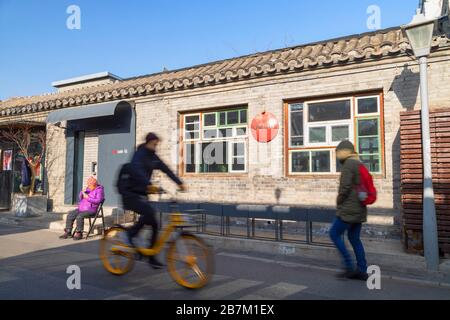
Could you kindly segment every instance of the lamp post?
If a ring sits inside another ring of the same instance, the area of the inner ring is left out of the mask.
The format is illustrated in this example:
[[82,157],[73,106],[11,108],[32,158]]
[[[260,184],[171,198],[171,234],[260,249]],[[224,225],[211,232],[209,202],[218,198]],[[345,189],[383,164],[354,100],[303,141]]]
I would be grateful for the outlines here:
[[423,226],[424,252],[428,271],[439,271],[439,249],[437,224],[433,186],[432,173],[430,132],[429,117],[428,94],[427,58],[430,53],[434,28],[436,20],[427,20],[423,14],[418,12],[411,23],[402,27],[409,41],[415,56],[418,60],[420,67],[421,116],[422,138],[423,162]]

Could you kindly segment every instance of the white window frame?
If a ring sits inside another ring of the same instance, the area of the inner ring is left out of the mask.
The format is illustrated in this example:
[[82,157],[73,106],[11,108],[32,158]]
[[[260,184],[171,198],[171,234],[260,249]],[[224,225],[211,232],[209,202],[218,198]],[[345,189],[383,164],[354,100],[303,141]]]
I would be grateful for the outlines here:
[[[332,174],[336,174],[337,172],[335,149],[331,148],[313,149],[307,149],[289,150],[289,159],[288,164],[289,166],[288,171],[289,175],[301,175],[305,176],[316,175],[324,175],[324,176]],[[312,159],[311,152],[324,152],[326,151],[330,152],[330,172],[312,172]],[[292,172],[292,154],[295,153],[301,153],[301,152],[305,153],[309,153],[309,172]]]
[[[184,152],[183,157],[183,172],[189,174],[195,174],[198,170],[198,164],[199,166],[198,157],[198,152],[199,142],[190,140],[192,141],[185,141],[183,147]],[[195,155],[194,153],[195,167],[195,172],[187,172],[186,169],[187,164],[186,161],[187,152],[185,151],[187,150],[186,145],[194,145],[194,149]]]
[[[289,148],[294,148],[305,147],[305,103],[293,103],[288,105],[288,129]],[[292,111],[298,113],[303,113],[303,125],[302,123],[303,129],[303,136],[292,136],[291,133],[291,113],[292,113],[291,109],[292,105],[298,105],[301,104],[303,105],[303,110],[301,111]],[[296,146],[292,145],[292,138],[300,138],[298,137],[303,137],[303,145],[301,146]]]
[[[356,102],[355,111],[355,117],[370,117],[380,115],[381,104],[380,97],[379,95],[374,95],[370,96],[361,96],[355,97],[355,104]],[[367,99],[371,99],[369,98],[377,98],[377,112],[375,113],[359,113],[359,100]]]
[[[378,118],[378,121],[382,121],[381,114],[381,95],[354,95],[352,96],[347,96],[335,99],[309,100],[298,102],[288,103],[287,113],[288,111],[287,120],[288,132],[287,136],[289,140],[287,144],[288,148],[287,157],[288,155],[288,170],[286,170],[288,175],[303,175],[307,176],[316,175],[331,175],[338,174],[336,160],[336,155],[335,148],[341,141],[332,142],[332,128],[338,126],[348,126],[349,130],[349,141],[353,142],[355,146],[359,146],[358,135],[356,131],[358,125],[358,121],[367,118]],[[350,101],[350,119],[330,121],[309,122],[309,108],[310,104],[325,102],[332,102],[335,101]],[[292,145],[292,138],[296,138],[291,135],[291,129],[292,113],[297,111],[292,111],[292,106],[303,105],[303,146],[296,146]],[[330,172],[323,173],[311,171],[312,167],[311,151],[331,151],[330,168]],[[296,172],[292,172],[292,154],[295,152],[309,152],[310,171],[302,173]],[[358,105],[360,99],[377,98],[377,113],[371,113],[359,114]],[[310,129],[316,127],[326,127],[326,142],[310,143]],[[381,148],[380,151],[380,172],[374,172],[375,175],[383,171],[383,154]],[[382,128],[379,122],[379,139],[383,139],[384,134],[381,130]],[[384,146],[380,140],[380,148]]]
[[[202,118],[200,113],[196,113],[194,114],[188,114],[184,115],[183,124],[184,125],[183,130],[183,141],[187,141],[185,142],[192,141],[199,141],[203,134],[202,125]],[[186,122],[186,118],[189,117],[195,117],[193,116],[198,116],[199,120],[198,123],[199,127],[198,134],[198,138],[196,139],[187,139],[186,137],[186,133],[189,132],[195,133],[198,130],[187,131],[186,129],[186,125],[189,124],[195,124],[198,122]]]
[[[229,161],[228,159],[229,165],[229,172],[232,173],[247,173],[247,145],[245,140],[231,140],[229,144]],[[239,158],[243,158],[244,160],[244,170],[233,170],[233,159],[237,159]],[[233,149],[234,144],[243,144],[244,146],[244,156],[235,156],[233,155],[234,147]]]
[[218,127],[218,119],[217,112],[209,112],[207,113],[203,113],[202,116],[202,123],[206,122],[205,121],[205,117],[208,115],[214,114],[216,119],[216,122],[214,126],[209,126],[203,125],[203,126],[205,129],[217,127],[216,128]]
[[[202,144],[206,143],[223,142],[227,143],[227,150],[228,172],[223,174],[241,173],[248,173],[248,166],[247,164],[249,155],[248,152],[248,142],[249,132],[248,119],[246,124],[239,123],[234,125],[221,126],[219,122],[220,118],[220,112],[225,112],[226,116],[228,111],[236,111],[234,110],[223,110],[218,111],[201,113],[184,114],[183,139],[182,143],[185,151],[188,144],[195,144],[195,172],[186,172],[186,153],[184,154],[183,165],[183,174],[194,175],[222,174],[223,173],[203,173],[199,172],[202,159]],[[197,122],[186,122],[186,117],[193,117],[197,116],[199,120],[199,138],[195,139],[186,139],[186,132],[197,132],[197,130],[190,131],[186,131],[186,124],[197,124]],[[233,146],[237,143],[242,143],[244,146],[244,156],[239,156],[237,157],[233,156]],[[233,170],[232,165],[232,161],[236,158],[244,158],[244,170]],[[216,126],[204,126],[204,122],[205,116],[211,114],[216,114]],[[218,138],[205,138],[204,133],[205,130],[216,130]],[[228,137],[219,137],[220,129],[232,129],[232,136]],[[238,135],[237,130],[245,128],[246,132],[245,135]],[[248,108],[237,109],[240,118],[240,111],[246,110],[248,118]]]
[[[341,142],[332,142],[332,132],[331,127],[345,125],[349,125],[349,140],[353,142],[354,122],[354,106],[353,97],[345,97],[345,98],[317,100],[308,101],[304,103],[304,113],[304,147],[333,147],[337,146]],[[314,104],[326,102],[333,102],[335,101],[350,101],[350,119],[337,120],[316,122],[309,122],[309,105]],[[309,129],[316,127],[326,127],[326,141],[318,143],[310,143],[309,138]]]

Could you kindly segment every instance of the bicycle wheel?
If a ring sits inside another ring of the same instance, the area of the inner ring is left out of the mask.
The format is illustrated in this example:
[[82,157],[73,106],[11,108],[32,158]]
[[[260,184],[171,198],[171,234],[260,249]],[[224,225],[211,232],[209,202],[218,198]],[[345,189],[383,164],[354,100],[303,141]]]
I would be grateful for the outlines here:
[[167,257],[167,262],[169,273],[176,283],[188,289],[198,289],[204,287],[209,281],[213,273],[214,267],[213,257],[209,248],[203,240],[198,237],[188,233],[182,233],[176,240],[169,245]]
[[104,238],[100,241],[100,257],[104,267],[107,271],[114,275],[121,276],[126,274],[131,271],[134,265],[134,250],[126,246],[123,242],[126,230],[122,227],[114,227],[105,232]]

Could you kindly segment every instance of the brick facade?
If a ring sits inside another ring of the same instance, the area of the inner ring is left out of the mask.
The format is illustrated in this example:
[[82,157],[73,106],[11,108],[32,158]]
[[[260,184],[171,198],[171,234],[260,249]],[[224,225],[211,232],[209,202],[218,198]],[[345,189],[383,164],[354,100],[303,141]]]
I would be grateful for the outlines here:
[[[281,189],[280,204],[298,204],[318,206],[333,206],[338,184],[338,176],[286,177],[284,165],[284,126],[283,101],[288,99],[330,96],[346,93],[351,94],[368,91],[382,92],[384,97],[385,145],[384,174],[376,179],[375,183],[379,191],[379,199],[372,211],[398,213],[400,204],[399,175],[399,113],[404,110],[420,109],[418,65],[404,58],[379,63],[368,63],[363,65],[309,72],[288,76],[283,76],[241,84],[225,85],[219,88],[194,90],[181,94],[169,94],[136,101],[138,143],[142,142],[144,135],[150,131],[158,132],[164,138],[159,154],[176,170],[177,166],[179,113],[238,105],[248,105],[249,119],[266,110],[274,114],[280,122],[281,130],[276,139],[267,145],[258,143],[250,136],[249,141],[249,162],[248,173],[223,176],[189,176],[184,178],[190,189],[186,197],[192,200],[234,202],[267,203],[276,204],[275,189]],[[448,84],[450,77],[450,62],[447,55],[441,53],[430,60],[429,74],[430,100],[430,108],[441,108],[447,106],[450,99]],[[156,179],[166,186],[170,185],[166,178],[158,175]]]
[[[338,180],[338,176],[285,177],[284,116],[283,108],[285,100],[301,98],[330,97],[341,94],[353,94],[365,92],[381,92],[384,97],[384,174],[375,180],[379,193],[379,199],[372,211],[398,213],[400,204],[399,147],[399,112],[406,110],[420,109],[419,80],[418,64],[409,57],[388,57],[380,60],[299,72],[182,91],[157,94],[129,99],[135,104],[137,119],[137,144],[141,143],[146,133],[150,131],[157,132],[163,139],[159,153],[174,170],[178,171],[179,133],[180,113],[239,105],[248,105],[249,121],[264,110],[273,113],[279,121],[281,129],[276,139],[267,145],[258,143],[250,136],[248,147],[248,173],[211,176],[196,175],[183,178],[189,187],[189,192],[183,196],[190,200],[219,201],[225,202],[276,203],[275,188],[281,189],[280,204],[324,206],[334,206]],[[48,124],[47,129],[48,150],[46,155],[50,198],[53,202],[55,210],[68,210],[64,203],[65,159],[66,148],[64,130]],[[449,48],[435,52],[430,59],[429,72],[430,108],[449,108],[450,93],[448,82],[450,78]],[[97,157],[95,148],[87,148],[85,168],[90,171],[90,164]],[[165,187],[175,187],[158,173],[154,178]],[[30,119],[46,119],[46,111],[25,116]],[[9,117],[0,119],[2,121],[16,119]]]

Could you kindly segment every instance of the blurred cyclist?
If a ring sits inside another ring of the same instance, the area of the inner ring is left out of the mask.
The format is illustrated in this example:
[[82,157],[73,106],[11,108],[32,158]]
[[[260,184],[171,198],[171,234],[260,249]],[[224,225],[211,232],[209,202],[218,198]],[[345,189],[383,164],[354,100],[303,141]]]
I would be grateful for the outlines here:
[[[128,239],[131,245],[133,245],[133,238],[137,236],[141,229],[146,225],[150,225],[153,231],[151,239],[151,247],[154,247],[158,238],[158,223],[156,217],[155,211],[149,202],[147,196],[149,194],[158,192],[159,189],[151,184],[151,178],[154,170],[160,170],[177,183],[181,191],[185,191],[186,189],[183,183],[156,154],[156,150],[160,140],[157,135],[153,133],[149,133],[146,137],[145,143],[139,146],[132,159],[131,163],[124,165],[120,171],[118,183],[119,192],[122,196],[124,209],[133,211],[140,215],[138,222],[128,230]],[[153,255],[149,260],[151,266],[156,269],[164,267]]]

